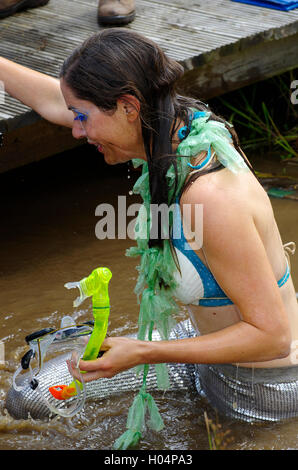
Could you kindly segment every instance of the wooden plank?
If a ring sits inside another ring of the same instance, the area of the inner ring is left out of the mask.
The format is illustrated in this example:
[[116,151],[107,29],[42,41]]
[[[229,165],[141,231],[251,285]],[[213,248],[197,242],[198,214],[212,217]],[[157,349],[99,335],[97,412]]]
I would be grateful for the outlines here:
[[[274,54],[272,54],[272,41],[265,39],[251,45],[245,39],[240,49],[230,47],[218,49],[205,57],[201,64],[196,67],[193,63],[180,82],[180,88],[183,93],[206,100],[243,87],[248,85],[280,74],[298,66],[298,33],[295,34],[284,38],[279,39],[274,42]],[[289,84],[289,94],[290,92],[290,82]]]
[[[237,3],[227,0],[214,0],[206,2],[199,0],[136,0],[136,19],[128,27],[145,35],[156,41],[168,55],[181,63],[185,69],[185,74],[180,83],[180,91],[205,100],[209,98],[291,69],[298,66],[298,9],[288,12],[284,12]],[[98,0],[51,0],[46,6],[17,14],[0,21],[0,55],[32,68],[53,76],[58,76],[60,67],[65,57],[86,38],[100,29],[96,17]],[[6,146],[1,149],[0,172],[17,165],[50,155],[54,152],[78,145],[66,130],[67,139],[59,127],[40,122],[41,118],[24,105],[5,94],[3,102],[0,101],[0,132],[6,132],[5,142]],[[19,158],[12,157],[18,151]],[[22,146],[15,143],[22,142]],[[54,138],[55,142],[49,143]]]

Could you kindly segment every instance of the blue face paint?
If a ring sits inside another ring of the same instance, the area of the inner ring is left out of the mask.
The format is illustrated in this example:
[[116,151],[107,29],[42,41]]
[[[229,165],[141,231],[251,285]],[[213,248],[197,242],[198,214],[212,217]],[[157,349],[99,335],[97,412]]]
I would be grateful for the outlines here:
[[86,121],[88,118],[88,113],[83,113],[74,108],[71,108],[73,112],[74,112],[78,115],[74,118],[75,121],[79,120],[81,122]]

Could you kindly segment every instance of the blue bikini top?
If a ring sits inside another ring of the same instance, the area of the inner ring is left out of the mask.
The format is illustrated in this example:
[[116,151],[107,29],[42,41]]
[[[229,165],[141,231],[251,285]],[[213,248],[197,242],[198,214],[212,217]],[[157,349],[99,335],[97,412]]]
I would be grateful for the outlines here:
[[[229,305],[234,304],[226,295],[217,282],[212,273],[201,260],[188,243],[184,235],[180,207],[179,200],[177,198],[173,215],[173,229],[172,234],[179,234],[179,237],[171,238],[178,260],[180,271],[175,275],[176,281],[178,285],[175,294],[176,297],[184,303],[210,307]],[[283,286],[289,278],[290,274],[289,266],[287,262],[286,271],[282,278],[277,282],[279,287]]]

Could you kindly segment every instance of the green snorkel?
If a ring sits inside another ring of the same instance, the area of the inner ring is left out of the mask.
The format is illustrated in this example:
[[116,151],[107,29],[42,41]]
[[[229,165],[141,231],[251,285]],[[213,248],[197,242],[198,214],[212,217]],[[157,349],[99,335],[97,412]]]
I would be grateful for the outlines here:
[[[112,274],[109,268],[96,268],[89,276],[84,278],[79,282],[71,282],[64,285],[67,289],[75,288],[79,288],[80,296],[75,299],[73,305],[77,308],[87,297],[92,297],[92,302],[94,322],[94,328],[83,355],[83,360],[92,360],[97,358],[103,341],[107,332],[110,309],[110,305],[108,288]],[[50,392],[57,400],[65,400],[77,395],[77,387],[83,388],[81,382],[76,380],[69,385],[57,385],[49,387]]]

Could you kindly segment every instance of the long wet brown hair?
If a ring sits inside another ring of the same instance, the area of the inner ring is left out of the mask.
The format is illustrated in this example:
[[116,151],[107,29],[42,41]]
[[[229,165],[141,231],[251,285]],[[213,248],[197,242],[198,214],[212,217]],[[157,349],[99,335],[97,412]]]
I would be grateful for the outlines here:
[[[89,101],[104,111],[112,111],[117,109],[117,100],[126,94],[135,96],[140,101],[140,117],[142,125],[142,132],[148,163],[151,200],[151,204],[170,204],[166,175],[168,168],[173,164],[176,171],[176,157],[172,149],[172,140],[177,125],[181,120],[188,127],[190,108],[211,112],[210,119],[222,122],[227,126],[225,120],[212,113],[208,106],[201,101],[179,95],[176,90],[177,81],[182,77],[184,70],[181,65],[167,56],[155,42],[131,30],[124,28],[112,28],[100,31],[89,38],[68,57],[63,64],[60,75],[78,98]],[[241,151],[237,135],[233,128],[229,126],[228,130],[232,135],[234,146]],[[160,229],[158,239],[150,240],[151,245],[161,243],[162,234]]]

